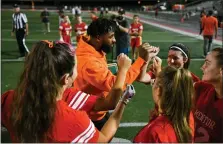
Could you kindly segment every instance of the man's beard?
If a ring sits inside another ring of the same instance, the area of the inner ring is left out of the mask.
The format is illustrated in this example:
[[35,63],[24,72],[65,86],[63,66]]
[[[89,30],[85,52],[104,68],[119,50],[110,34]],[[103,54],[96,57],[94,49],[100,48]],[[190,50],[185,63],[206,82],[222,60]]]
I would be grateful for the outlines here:
[[107,44],[103,43],[101,47],[101,50],[107,54],[110,53],[113,46],[114,45],[111,46]]

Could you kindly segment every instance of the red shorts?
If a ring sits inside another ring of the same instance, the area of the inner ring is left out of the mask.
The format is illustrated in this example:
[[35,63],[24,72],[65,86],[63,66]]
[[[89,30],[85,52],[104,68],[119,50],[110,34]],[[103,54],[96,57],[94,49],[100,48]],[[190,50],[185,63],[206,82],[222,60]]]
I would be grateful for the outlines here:
[[131,38],[131,47],[134,48],[138,48],[142,43],[142,38],[141,37],[137,37],[135,38]]
[[62,35],[64,42],[71,44],[71,37],[68,35]]

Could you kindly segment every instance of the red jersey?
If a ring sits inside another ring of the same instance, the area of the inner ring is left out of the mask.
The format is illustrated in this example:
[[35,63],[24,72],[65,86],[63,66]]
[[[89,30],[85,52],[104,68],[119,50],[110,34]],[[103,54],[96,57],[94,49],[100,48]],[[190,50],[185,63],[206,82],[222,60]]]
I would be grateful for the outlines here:
[[195,121],[196,125],[195,132],[195,142],[206,142],[210,143],[223,142],[223,136],[222,138],[223,132],[223,99],[219,99],[216,97],[216,93],[214,88],[212,85],[202,81],[195,83],[196,100],[194,114]]
[[[130,26],[130,32],[132,33],[136,32],[139,33],[142,29],[143,31],[143,25],[140,23],[134,24],[136,23],[132,23]],[[135,36],[131,36],[131,38],[135,38]]]
[[[75,95],[75,91],[71,90],[66,90],[66,95],[63,96],[63,100],[61,100],[57,101],[56,106],[55,119],[53,123],[52,124],[52,130],[46,133],[47,137],[43,142],[49,143],[54,142],[64,142],[69,143],[67,142],[81,143],[85,142],[85,143],[89,142],[90,143],[96,143],[98,140],[99,135],[99,131],[97,130],[92,122],[89,118],[85,111],[81,111],[73,110],[76,108],[81,110],[82,109],[86,108],[87,110],[91,108],[92,108],[92,103],[96,101],[96,97],[92,97],[83,93],[77,90]],[[10,111],[12,102],[13,102],[14,91],[12,90],[3,94],[1,98],[1,104],[2,110],[1,117],[2,123],[7,129],[9,131],[12,142],[17,142],[15,138],[14,131],[12,127],[12,125],[10,121],[11,112]],[[63,101],[67,99],[67,102]],[[67,104],[70,103],[69,105]]]
[[86,24],[86,23],[83,22],[79,24],[75,24],[74,27],[74,31],[75,31],[77,35],[76,37],[77,43],[79,41],[81,36],[86,34],[86,31],[88,27]]
[[[157,118],[152,121],[143,128],[140,131],[136,136],[133,141],[135,143],[178,143],[177,137],[174,129],[171,123],[171,121],[169,121],[168,117],[164,116],[158,116]],[[192,112],[190,115],[190,126],[192,130],[192,140],[193,142],[194,134],[194,120]]]
[[62,33],[62,35],[69,35],[69,37],[72,31],[72,26],[68,23],[66,23],[62,22],[59,27],[59,29]]
[[96,102],[96,100],[100,97],[88,94],[85,93],[81,91],[75,90],[73,88],[69,88],[65,90],[63,96],[62,100],[64,100],[68,105],[70,107],[73,109],[78,110],[82,110],[88,112],[93,109],[94,105]]

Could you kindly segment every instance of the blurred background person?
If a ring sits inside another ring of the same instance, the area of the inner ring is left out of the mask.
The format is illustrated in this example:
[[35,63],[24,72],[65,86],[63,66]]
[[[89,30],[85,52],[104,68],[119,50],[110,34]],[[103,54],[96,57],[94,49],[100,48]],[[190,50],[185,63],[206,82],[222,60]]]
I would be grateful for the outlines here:
[[44,10],[45,11],[42,11],[40,16],[43,24],[44,26],[44,34],[47,34],[45,33],[50,32],[50,24],[49,17],[50,15],[46,7]]
[[59,29],[60,40],[68,43],[71,44],[71,41],[72,27],[68,16],[64,16],[64,21],[60,24]]
[[12,29],[11,36],[16,36],[17,43],[19,48],[20,56],[17,58],[23,60],[25,57],[29,52],[29,50],[25,43],[25,39],[27,35],[28,37],[29,30],[28,25],[28,21],[26,15],[27,14],[25,14],[21,12],[20,13],[20,9],[19,5],[15,4],[14,7],[14,12],[12,16]]
[[131,37],[131,41],[132,53],[132,59],[135,60],[138,56],[138,48],[142,43],[142,38],[143,26],[139,21],[139,17],[138,15],[134,15],[133,18],[133,22],[130,26],[129,31],[129,33]]
[[81,15],[77,15],[76,17],[76,21],[74,22],[76,22],[74,26],[74,31],[76,35],[76,42],[78,43],[81,37],[82,36],[86,35],[88,26],[87,25],[86,23],[82,21],[82,19]]
[[215,17],[211,16],[213,15],[213,11],[209,9],[207,17],[203,19],[202,20],[202,28],[204,43],[203,47],[204,57],[211,51],[212,47],[213,37],[216,38],[217,38],[218,28],[218,21]]
[[118,17],[115,20],[117,24],[117,28],[115,32],[116,46],[116,57],[121,53],[123,53],[127,55],[128,55],[128,53],[130,46],[130,38],[128,33],[129,31],[129,24],[127,20],[126,20],[124,16],[125,12],[125,10],[121,8],[118,12],[119,13]]

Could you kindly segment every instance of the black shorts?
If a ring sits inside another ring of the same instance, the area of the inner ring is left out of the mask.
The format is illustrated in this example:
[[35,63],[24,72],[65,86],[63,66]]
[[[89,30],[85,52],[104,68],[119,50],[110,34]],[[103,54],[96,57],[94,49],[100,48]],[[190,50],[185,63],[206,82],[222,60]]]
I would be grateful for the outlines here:
[[49,19],[47,18],[43,18],[42,21],[44,23],[49,23]]

